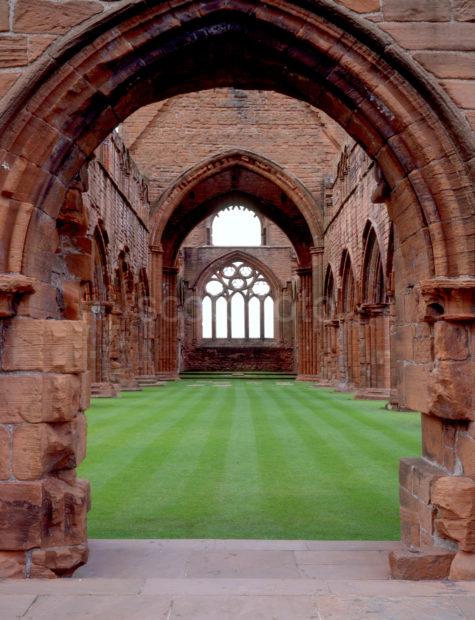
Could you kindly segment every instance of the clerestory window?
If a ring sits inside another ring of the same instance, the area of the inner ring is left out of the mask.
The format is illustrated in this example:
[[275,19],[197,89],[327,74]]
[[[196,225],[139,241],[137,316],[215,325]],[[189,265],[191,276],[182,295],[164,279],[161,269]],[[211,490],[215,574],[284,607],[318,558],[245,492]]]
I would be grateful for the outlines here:
[[212,245],[219,246],[247,246],[245,247],[260,246],[262,243],[262,226],[259,217],[251,210],[245,207],[238,205],[232,205],[223,209],[214,217],[211,228],[211,235]]
[[206,284],[202,304],[202,339],[274,339],[274,301],[270,284],[261,272],[255,268],[241,261],[234,261],[228,265],[216,270]]

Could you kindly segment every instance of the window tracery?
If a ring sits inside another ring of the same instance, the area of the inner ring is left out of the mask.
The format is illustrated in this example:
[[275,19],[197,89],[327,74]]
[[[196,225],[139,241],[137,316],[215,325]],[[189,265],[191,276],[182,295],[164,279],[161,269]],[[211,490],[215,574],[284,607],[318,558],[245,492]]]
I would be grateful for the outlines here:
[[211,232],[212,245],[219,246],[244,246],[249,247],[262,245],[262,239],[263,233],[261,220],[254,211],[241,205],[229,205],[219,211],[212,221]]
[[271,286],[266,277],[257,269],[244,261],[237,260],[217,269],[207,281],[204,288],[202,304],[202,339],[274,339],[274,300]]

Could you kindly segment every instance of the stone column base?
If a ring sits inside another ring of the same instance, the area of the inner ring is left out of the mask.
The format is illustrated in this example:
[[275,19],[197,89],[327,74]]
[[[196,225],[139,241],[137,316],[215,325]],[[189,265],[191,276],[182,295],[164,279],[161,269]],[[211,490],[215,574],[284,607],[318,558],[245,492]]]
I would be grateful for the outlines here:
[[390,394],[390,390],[385,388],[362,388],[356,390],[354,397],[357,400],[383,400],[385,401],[389,400]]
[[142,391],[142,388],[134,378],[130,378],[132,379],[124,379],[120,381],[120,390],[123,391],[129,392],[129,391],[133,392],[134,391]]
[[100,383],[91,383],[91,396],[95,398],[112,398],[118,396],[118,391],[115,385],[109,382],[104,382]]
[[181,379],[176,371],[171,371],[169,372],[158,373],[155,375],[157,381],[176,381]]
[[136,380],[139,386],[143,388],[144,387],[153,387],[157,386],[164,385],[165,382],[162,380],[158,380],[156,375],[143,375],[141,376],[136,377]]
[[0,551],[0,578],[22,579],[27,578],[44,578],[51,579],[59,577],[69,577],[81,566],[87,562],[88,556],[88,546],[86,542],[82,544],[53,547],[39,548],[28,551]]
[[297,381],[314,382],[318,381],[318,379],[319,379],[317,375],[310,375],[298,374],[295,380]]

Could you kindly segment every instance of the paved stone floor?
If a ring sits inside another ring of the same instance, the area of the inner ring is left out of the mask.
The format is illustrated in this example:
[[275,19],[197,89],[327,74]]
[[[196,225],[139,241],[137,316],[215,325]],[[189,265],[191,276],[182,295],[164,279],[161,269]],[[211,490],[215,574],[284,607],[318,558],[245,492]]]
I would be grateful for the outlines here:
[[388,580],[387,553],[396,543],[378,542],[171,540],[91,540],[91,556],[88,565],[80,569],[73,579],[16,581],[6,580],[0,582],[0,620],[18,618],[55,620],[96,618],[116,620],[225,620],[230,619],[271,620],[448,620],[475,619],[475,582],[404,582]]

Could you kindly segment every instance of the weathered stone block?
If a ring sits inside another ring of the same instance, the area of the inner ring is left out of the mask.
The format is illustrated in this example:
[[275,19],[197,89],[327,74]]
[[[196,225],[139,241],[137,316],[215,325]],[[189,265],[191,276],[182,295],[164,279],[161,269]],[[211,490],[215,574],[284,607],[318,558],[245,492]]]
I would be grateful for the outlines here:
[[81,380],[79,376],[70,374],[61,375],[57,374],[17,375],[4,374],[0,376],[0,423],[8,423],[17,424],[23,422],[39,423],[44,422],[59,422],[71,420],[79,409],[80,387]]
[[44,546],[53,546],[76,545],[85,543],[87,537],[86,530],[86,517],[90,504],[90,490],[88,481],[78,480],[73,484],[69,484],[57,478],[49,477],[44,481],[44,509],[47,516],[42,542]]
[[66,255],[65,260],[66,265],[71,276],[76,278],[83,282],[92,280],[92,264],[91,257],[88,255],[75,253]]
[[456,20],[461,21],[475,21],[475,3],[471,0],[453,0],[454,16]]
[[5,334],[4,349],[2,365],[5,370],[43,370],[44,363],[43,359],[44,339],[44,321],[19,318],[12,321]]
[[31,295],[26,295],[22,296],[17,307],[17,316],[22,316],[37,319],[49,318],[54,319],[59,318],[58,312],[57,295],[57,288],[36,280],[34,281],[35,293]]
[[408,0],[384,0],[383,11],[384,19],[388,21],[404,22],[425,21],[449,21],[451,17],[451,9],[449,0],[437,0],[437,3],[432,0],[419,0],[415,3]]
[[469,478],[460,476],[439,478],[434,484],[431,491],[431,502],[439,508],[435,522],[437,530],[441,536],[455,540],[459,542],[459,548],[463,551],[475,552],[475,481]]
[[9,67],[28,65],[28,44],[27,37],[23,35],[13,35],[15,36],[4,34],[6,35],[0,35],[0,68]]
[[43,522],[42,517],[44,507],[42,482],[30,482],[26,483],[18,482],[0,483],[0,538],[3,548],[11,550],[28,549],[41,546]]
[[87,326],[85,322],[79,321],[45,321],[45,339],[44,343],[45,351],[45,365],[47,369],[57,372],[77,372],[79,373],[87,370]]
[[467,434],[459,434],[457,441],[457,455],[462,465],[464,475],[475,479],[475,439]]
[[28,52],[29,62],[31,63],[41,56],[46,49],[58,38],[53,35],[30,35],[28,38]]
[[474,392],[473,387],[473,377],[475,377],[475,363],[470,361],[462,362],[440,361],[431,373],[428,385],[428,411],[434,415],[449,419],[474,420],[475,416],[473,405]]
[[69,373],[78,373],[86,370],[87,358],[87,350],[85,346],[87,335],[87,326],[83,321],[36,320],[24,318],[16,318],[6,332],[3,360],[3,369],[8,370],[42,370]]
[[49,394],[49,401],[51,414],[43,421],[55,422],[59,422],[71,420],[76,414],[81,405],[80,400],[81,376],[66,374],[53,375],[46,375],[44,379],[44,398],[47,403]]
[[410,364],[403,366],[404,384],[404,393],[406,406],[416,411],[427,412],[429,407],[428,400],[428,385],[430,374],[432,368],[431,364]]
[[59,3],[46,0],[17,0],[15,7],[14,20],[13,28],[15,32],[33,33],[40,33],[40,32],[61,34],[67,32],[70,28],[103,11],[102,5],[98,2],[93,1],[73,0]]
[[86,434],[86,423],[84,414],[79,414],[70,422],[55,424],[21,424],[16,426],[13,431],[13,475],[20,480],[30,480],[37,479],[49,472],[56,470],[71,469],[79,465],[85,456]]
[[0,426],[0,480],[5,480],[9,478],[11,473],[10,468],[10,456],[11,452],[10,439],[10,434],[7,428]]
[[72,545],[39,549],[34,550],[32,554],[32,562],[30,576],[33,578],[54,578],[58,576],[71,576],[75,570],[87,562],[88,556],[88,548],[87,544],[81,544],[79,545]]
[[455,554],[444,549],[434,547],[429,549],[419,550],[411,550],[403,548],[396,551],[392,551],[389,555],[390,574],[393,579],[410,580],[437,580],[446,578],[449,574],[450,567]]
[[434,416],[423,414],[421,418],[422,434],[422,448],[424,457],[433,461],[450,472],[454,471],[456,462],[455,445],[457,427],[455,422]]
[[9,4],[8,0],[2,0],[0,3],[0,31],[9,31]]
[[2,97],[7,93],[17,80],[21,74],[20,72],[10,72],[6,73],[0,74],[0,97]]
[[437,321],[434,326],[434,347],[438,360],[452,360],[461,361],[466,360],[469,354],[469,335],[467,329],[464,325],[442,321]]
[[9,578],[19,579],[25,577],[25,553],[22,551],[0,551],[0,579]]
[[450,569],[449,578],[455,581],[460,580],[475,580],[475,553],[468,553],[460,550],[455,556]]
[[341,4],[347,8],[352,10],[358,13],[369,13],[376,12],[380,10],[380,0],[338,0],[339,4]]
[[443,471],[425,460],[418,458],[405,458],[400,460],[400,484],[419,500],[429,505],[431,495],[430,494],[431,485],[440,477],[444,476]]
[[381,27],[394,37],[403,47],[414,50],[451,50],[455,51],[460,50],[473,51],[473,32],[470,24],[453,22],[449,23],[404,23],[392,22],[390,23],[381,23]]

